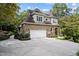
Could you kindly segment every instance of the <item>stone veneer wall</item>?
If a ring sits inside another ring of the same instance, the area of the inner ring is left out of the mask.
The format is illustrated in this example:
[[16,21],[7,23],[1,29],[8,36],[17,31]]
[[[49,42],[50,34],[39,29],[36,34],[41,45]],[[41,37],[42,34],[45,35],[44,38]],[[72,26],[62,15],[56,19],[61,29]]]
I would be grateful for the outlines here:
[[[47,35],[46,33],[47,37],[49,37],[58,36],[59,34],[59,26],[51,25],[47,25],[35,24],[23,24],[20,30],[22,32],[29,32],[31,30],[29,29],[34,30],[46,30],[46,31]],[[57,36],[55,33],[55,28],[57,28]],[[51,29],[52,27],[52,31]]]

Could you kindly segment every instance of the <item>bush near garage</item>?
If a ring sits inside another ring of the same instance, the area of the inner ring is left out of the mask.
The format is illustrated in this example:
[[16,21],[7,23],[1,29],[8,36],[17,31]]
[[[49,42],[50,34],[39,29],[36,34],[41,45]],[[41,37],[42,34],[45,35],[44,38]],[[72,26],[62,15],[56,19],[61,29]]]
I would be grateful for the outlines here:
[[14,37],[15,39],[22,40],[30,40],[31,38],[30,37],[30,33],[16,33]]

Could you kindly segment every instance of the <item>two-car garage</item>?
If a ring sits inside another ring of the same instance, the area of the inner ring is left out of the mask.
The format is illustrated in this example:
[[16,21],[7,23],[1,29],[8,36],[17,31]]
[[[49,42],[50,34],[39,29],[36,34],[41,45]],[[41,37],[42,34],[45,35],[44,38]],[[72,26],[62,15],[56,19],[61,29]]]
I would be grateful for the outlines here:
[[[35,24],[35,23],[25,23],[25,24],[23,24],[24,26],[21,28],[21,31],[24,31],[24,32],[30,32],[30,37],[35,39],[35,38],[38,39],[38,38],[46,38],[46,37],[50,37],[55,35],[55,30],[54,30],[55,26],[49,24]],[[57,27],[57,26],[56,26]],[[58,31],[58,30],[57,31]],[[58,32],[57,33],[58,33]]]
[[46,38],[46,30],[30,30],[31,39],[32,38]]

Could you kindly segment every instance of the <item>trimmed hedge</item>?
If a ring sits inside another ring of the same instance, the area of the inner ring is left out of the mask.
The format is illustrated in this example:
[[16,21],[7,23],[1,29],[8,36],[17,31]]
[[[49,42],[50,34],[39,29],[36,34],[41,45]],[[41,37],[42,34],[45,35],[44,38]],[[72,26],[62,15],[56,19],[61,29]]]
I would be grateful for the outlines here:
[[16,33],[14,37],[15,39],[22,40],[30,40],[30,33]]

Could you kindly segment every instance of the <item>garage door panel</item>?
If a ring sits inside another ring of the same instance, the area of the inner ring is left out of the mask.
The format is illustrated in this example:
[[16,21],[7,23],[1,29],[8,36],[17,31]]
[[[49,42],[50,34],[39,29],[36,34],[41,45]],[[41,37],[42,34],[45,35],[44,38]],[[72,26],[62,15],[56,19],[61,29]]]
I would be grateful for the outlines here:
[[45,38],[46,36],[46,30],[30,30],[31,38]]

